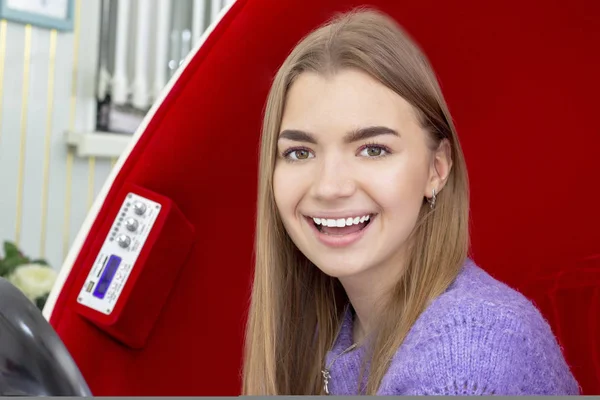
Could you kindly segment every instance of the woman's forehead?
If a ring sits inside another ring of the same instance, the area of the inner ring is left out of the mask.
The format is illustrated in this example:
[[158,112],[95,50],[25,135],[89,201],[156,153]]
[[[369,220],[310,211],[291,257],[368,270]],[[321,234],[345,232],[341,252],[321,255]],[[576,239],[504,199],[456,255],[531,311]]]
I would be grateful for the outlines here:
[[313,73],[302,73],[290,88],[287,98],[281,125],[281,131],[288,129],[307,131],[317,135],[321,132],[337,132],[344,134],[357,129],[374,126],[387,126],[395,130],[400,130],[417,121],[413,108],[406,100],[367,74],[356,70],[344,70],[330,76],[326,76]]

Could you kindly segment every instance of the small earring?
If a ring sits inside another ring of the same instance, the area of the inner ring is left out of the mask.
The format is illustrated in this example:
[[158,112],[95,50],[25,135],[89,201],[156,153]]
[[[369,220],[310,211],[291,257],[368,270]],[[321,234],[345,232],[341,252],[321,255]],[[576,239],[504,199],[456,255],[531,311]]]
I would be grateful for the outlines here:
[[435,206],[436,198],[436,193],[435,189],[432,189],[432,196],[430,200],[429,199],[430,207],[432,210]]

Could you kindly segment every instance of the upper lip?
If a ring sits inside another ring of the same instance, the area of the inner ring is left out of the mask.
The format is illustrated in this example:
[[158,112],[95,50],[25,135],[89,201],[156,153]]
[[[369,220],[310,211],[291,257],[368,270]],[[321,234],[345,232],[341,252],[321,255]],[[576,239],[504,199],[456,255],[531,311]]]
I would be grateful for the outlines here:
[[317,218],[334,219],[356,217],[360,217],[369,215],[372,216],[376,214],[376,213],[369,211],[355,211],[349,210],[351,211],[339,211],[319,212],[302,214],[309,218]]

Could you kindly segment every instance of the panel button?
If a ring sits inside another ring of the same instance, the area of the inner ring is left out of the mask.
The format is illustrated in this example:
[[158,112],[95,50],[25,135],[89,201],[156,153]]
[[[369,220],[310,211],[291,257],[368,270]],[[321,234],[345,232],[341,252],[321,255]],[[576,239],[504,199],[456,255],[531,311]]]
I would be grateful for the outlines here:
[[131,244],[131,240],[129,236],[125,235],[119,235],[117,239],[117,243],[123,248],[127,248]]
[[135,232],[138,228],[139,224],[138,221],[133,218],[130,218],[125,221],[125,224],[128,231]]
[[134,203],[134,212],[138,215],[142,215],[145,213],[146,209],[146,205],[143,203],[138,201]]

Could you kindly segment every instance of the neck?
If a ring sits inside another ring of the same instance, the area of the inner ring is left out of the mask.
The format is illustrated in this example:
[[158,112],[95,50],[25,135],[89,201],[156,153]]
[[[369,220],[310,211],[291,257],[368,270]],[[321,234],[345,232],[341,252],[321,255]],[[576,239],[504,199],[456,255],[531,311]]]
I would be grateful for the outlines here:
[[356,316],[353,326],[353,339],[354,343],[362,341],[376,327],[381,308],[390,292],[401,277],[403,269],[402,264],[394,263],[395,268],[389,267],[381,268],[384,266],[372,268],[362,274],[339,278],[353,308],[356,314]]
[[363,285],[349,279],[345,279],[341,282],[347,294],[350,302],[355,313],[355,317],[353,325],[353,342],[356,343],[362,341],[370,330],[370,329],[377,321],[376,309],[378,308],[378,298],[375,293],[365,289]]

